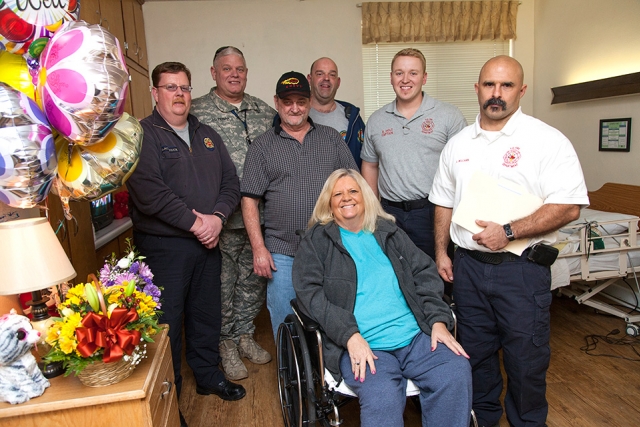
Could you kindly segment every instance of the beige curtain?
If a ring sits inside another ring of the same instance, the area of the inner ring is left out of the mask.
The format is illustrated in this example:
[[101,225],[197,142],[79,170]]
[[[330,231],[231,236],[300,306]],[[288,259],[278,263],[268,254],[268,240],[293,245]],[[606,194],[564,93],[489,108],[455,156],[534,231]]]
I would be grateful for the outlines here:
[[516,22],[518,1],[442,1],[436,2],[427,1],[423,2],[362,2],[362,34],[363,44],[406,42],[431,42],[489,40],[507,40],[516,38]]

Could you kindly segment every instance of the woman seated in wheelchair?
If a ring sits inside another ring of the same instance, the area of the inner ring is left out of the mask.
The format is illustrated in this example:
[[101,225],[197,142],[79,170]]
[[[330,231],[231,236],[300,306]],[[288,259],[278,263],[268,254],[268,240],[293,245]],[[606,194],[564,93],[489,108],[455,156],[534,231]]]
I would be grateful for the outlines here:
[[419,388],[423,426],[469,427],[472,392],[470,367],[467,354],[450,332],[454,326],[450,308],[443,300],[443,284],[437,272],[434,261],[414,245],[405,232],[395,225],[394,217],[386,213],[362,176],[354,170],[340,169],[329,175],[316,204],[310,222],[293,264],[293,281],[299,305],[306,315],[318,322],[325,335],[323,349],[325,366],[336,379],[342,378],[357,395],[361,404],[361,426],[402,426],[407,378]]

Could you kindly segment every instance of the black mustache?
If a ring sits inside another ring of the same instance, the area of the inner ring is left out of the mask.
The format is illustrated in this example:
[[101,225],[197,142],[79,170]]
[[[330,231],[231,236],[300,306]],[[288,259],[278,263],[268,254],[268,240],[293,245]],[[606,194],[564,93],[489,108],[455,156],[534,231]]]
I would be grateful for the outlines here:
[[488,100],[483,104],[483,109],[487,109],[490,105],[496,105],[500,106],[504,111],[506,108],[506,102],[503,100],[499,98],[492,98]]

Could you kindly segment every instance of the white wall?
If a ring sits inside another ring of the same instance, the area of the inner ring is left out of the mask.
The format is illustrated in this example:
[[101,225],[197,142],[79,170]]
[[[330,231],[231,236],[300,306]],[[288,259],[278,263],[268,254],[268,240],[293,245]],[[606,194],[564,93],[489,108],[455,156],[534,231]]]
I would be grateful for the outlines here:
[[332,0],[299,1],[294,0],[235,0],[231,1],[176,1],[146,2],[143,7],[148,48],[151,67],[168,60],[176,60],[185,63],[191,70],[195,97],[208,92],[213,83],[209,72],[215,50],[221,46],[232,45],[243,51],[249,68],[247,92],[272,104],[277,79],[285,72],[293,70],[308,74],[311,63],[319,57],[330,56],[337,62],[342,80],[341,96],[361,104],[363,100],[360,41],[360,21],[361,9],[356,7],[356,1]]
[[[535,0],[535,59],[533,91],[535,116],[562,131],[573,143],[581,162],[589,190],[596,190],[607,182],[613,182],[639,185],[640,179],[640,95],[634,95],[551,105],[553,87],[627,74],[640,71],[640,0]],[[631,140],[631,152],[598,152],[599,122],[602,119],[632,117]]]
[[[522,0],[518,10],[517,39],[514,43],[514,55],[523,65],[529,89],[522,101],[523,110],[560,129],[572,141],[581,160],[589,190],[595,190],[606,182],[637,184],[639,175],[636,171],[640,162],[640,95],[563,104],[551,106],[551,87],[640,71],[640,0]],[[213,84],[209,72],[214,52],[219,46],[234,45],[244,51],[250,72],[247,92],[271,103],[277,78],[286,71],[295,70],[307,74],[310,64],[320,56],[330,56],[338,63],[342,84],[337,97],[361,106],[363,102],[361,45],[361,8],[356,6],[362,0],[247,0],[159,1],[147,0],[143,6],[149,56],[151,67],[163,61],[174,60],[184,62],[193,72],[194,97],[207,93]],[[599,119],[632,117],[631,153],[598,152]]]
[[[271,104],[277,79],[285,72],[293,70],[308,74],[311,63],[319,57],[328,56],[337,62],[342,83],[337,97],[362,107],[363,95],[361,40],[361,8],[356,6],[363,0],[222,0],[196,1],[146,1],[143,8],[149,56],[151,67],[165,61],[173,60],[185,63],[192,71],[193,96],[199,96],[207,92],[213,84],[209,71],[215,50],[220,46],[233,45],[241,49],[247,59],[249,71],[247,91]],[[518,15],[518,38],[515,43],[515,55],[523,63],[526,75],[531,76],[533,69],[533,0],[522,0]],[[523,99],[524,111],[533,113],[533,96]]]

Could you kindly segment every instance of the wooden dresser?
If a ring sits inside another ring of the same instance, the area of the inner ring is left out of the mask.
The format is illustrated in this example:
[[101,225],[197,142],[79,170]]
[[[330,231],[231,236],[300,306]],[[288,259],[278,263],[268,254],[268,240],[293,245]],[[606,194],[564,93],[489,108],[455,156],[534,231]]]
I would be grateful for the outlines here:
[[130,377],[114,385],[94,388],[85,386],[73,375],[66,377],[62,376],[51,379],[51,386],[45,390],[44,394],[21,404],[13,405],[0,401],[0,426],[23,427],[83,427],[87,426],[176,427],[180,425],[169,341],[166,328],[155,337],[155,343],[147,344],[147,357],[136,368]]

